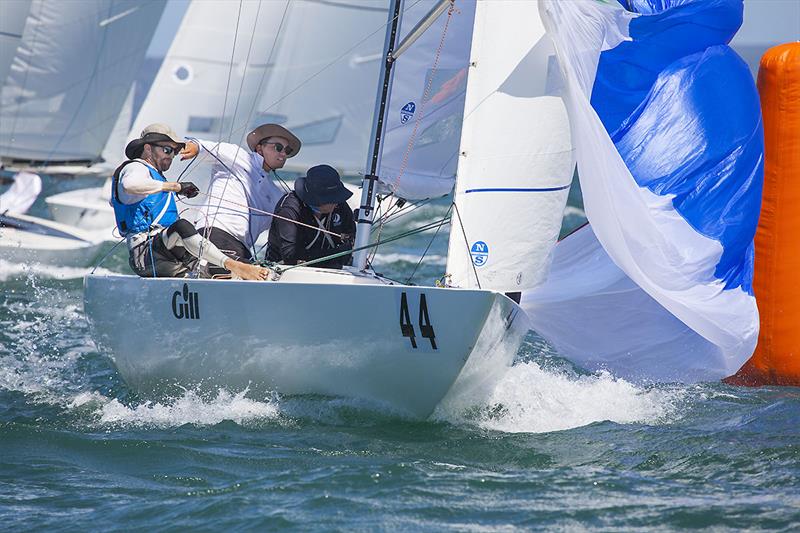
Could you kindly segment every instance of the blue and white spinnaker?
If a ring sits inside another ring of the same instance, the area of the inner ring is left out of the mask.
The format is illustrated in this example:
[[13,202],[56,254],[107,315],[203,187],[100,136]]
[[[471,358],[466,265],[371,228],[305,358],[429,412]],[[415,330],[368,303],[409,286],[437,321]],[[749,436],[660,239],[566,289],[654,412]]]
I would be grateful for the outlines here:
[[718,379],[734,373],[752,354],[758,337],[758,313],[752,289],[754,238],[759,214],[763,173],[763,136],[758,95],[746,64],[727,45],[742,22],[742,0],[625,0],[625,8],[615,2],[542,0],[540,9],[566,80],[568,111],[587,217],[591,224],[557,245],[552,270],[546,284],[524,295],[523,305],[537,330],[565,356],[590,369],[604,368],[626,378],[686,381]]

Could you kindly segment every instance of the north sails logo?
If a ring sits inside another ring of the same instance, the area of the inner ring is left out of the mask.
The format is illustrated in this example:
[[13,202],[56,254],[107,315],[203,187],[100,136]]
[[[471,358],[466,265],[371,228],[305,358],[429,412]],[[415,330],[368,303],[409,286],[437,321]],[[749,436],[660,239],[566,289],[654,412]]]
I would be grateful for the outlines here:
[[470,252],[473,263],[476,267],[481,267],[485,265],[488,261],[489,255],[489,248],[487,244],[483,241],[477,241],[471,245]]
[[414,116],[416,107],[415,102],[411,101],[404,105],[400,112],[400,116],[401,124],[406,124]]
[[199,293],[189,291],[188,284],[184,283],[182,291],[175,291],[172,297],[172,312],[176,319],[200,319],[199,300]]

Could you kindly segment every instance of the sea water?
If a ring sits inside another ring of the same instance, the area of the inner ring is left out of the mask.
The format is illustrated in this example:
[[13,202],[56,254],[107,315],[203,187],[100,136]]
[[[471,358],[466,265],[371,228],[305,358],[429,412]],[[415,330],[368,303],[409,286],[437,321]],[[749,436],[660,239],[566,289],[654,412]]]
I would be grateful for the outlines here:
[[[10,264],[0,259],[0,529],[7,530],[372,530],[455,531],[518,530],[769,529],[792,531],[800,528],[800,396],[798,388],[737,388],[714,382],[690,385],[634,383],[575,367],[534,334],[528,336],[514,364],[494,388],[472,398],[448,398],[428,420],[410,420],[353,399],[254,394],[247,390],[185,391],[173,398],[152,401],[127,388],[108,356],[94,347],[83,312],[81,269]],[[431,235],[418,235],[413,241],[396,243],[375,259],[378,270],[402,280],[411,275]],[[447,244],[445,235],[438,237],[411,282],[430,284],[443,272]],[[434,220],[447,210],[441,204],[420,209],[387,235]],[[101,267],[106,272],[127,272],[125,252],[117,249]]]

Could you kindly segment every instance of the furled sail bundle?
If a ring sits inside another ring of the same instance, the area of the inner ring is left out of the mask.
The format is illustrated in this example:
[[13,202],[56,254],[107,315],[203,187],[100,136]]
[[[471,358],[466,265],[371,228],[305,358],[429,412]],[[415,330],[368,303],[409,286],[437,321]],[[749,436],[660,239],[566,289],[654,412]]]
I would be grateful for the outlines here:
[[752,289],[753,241],[759,213],[763,175],[763,136],[758,96],[746,64],[727,45],[742,22],[742,0],[626,0],[625,7],[612,2],[543,0],[541,11],[566,80],[568,109],[587,217],[591,224],[558,244],[548,282],[524,295],[523,304],[537,330],[565,356],[590,369],[605,368],[628,378],[690,381],[716,379],[732,374],[752,353],[758,336],[758,313]]

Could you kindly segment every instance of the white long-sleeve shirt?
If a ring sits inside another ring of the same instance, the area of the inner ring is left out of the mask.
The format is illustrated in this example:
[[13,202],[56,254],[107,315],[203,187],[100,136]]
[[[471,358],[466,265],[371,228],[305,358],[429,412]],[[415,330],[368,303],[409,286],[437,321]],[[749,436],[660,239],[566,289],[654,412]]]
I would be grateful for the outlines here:
[[203,209],[205,216],[197,222],[198,227],[209,225],[223,230],[235,237],[248,247],[252,246],[262,232],[268,230],[271,222],[271,216],[248,210],[245,206],[272,213],[277,203],[284,193],[273,181],[271,177],[263,168],[263,158],[258,154],[233,144],[196,139],[201,147],[212,154],[213,167],[207,202]]
[[130,205],[142,200],[151,194],[159,192],[163,190],[163,182],[153,179],[148,168],[154,168],[145,161],[137,158],[137,163],[130,163],[125,166],[120,173],[119,180],[120,187],[118,188],[119,200],[124,204]]

